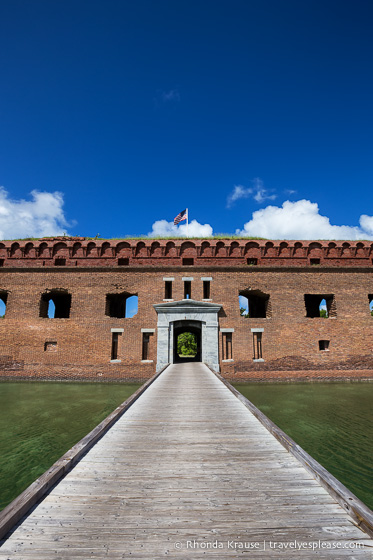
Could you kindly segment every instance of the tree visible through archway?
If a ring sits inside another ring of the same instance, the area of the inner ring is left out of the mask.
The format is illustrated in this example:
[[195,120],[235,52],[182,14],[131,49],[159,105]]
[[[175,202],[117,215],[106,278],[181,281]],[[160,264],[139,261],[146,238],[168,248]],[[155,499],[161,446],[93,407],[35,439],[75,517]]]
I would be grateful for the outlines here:
[[181,357],[190,357],[194,358],[197,353],[197,338],[195,334],[190,332],[184,332],[177,336],[177,354]]

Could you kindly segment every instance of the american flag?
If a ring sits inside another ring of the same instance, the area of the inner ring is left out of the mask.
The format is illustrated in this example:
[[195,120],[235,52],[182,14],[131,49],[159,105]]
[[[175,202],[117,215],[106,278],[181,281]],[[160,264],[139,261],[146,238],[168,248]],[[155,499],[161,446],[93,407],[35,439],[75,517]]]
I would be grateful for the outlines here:
[[187,209],[185,209],[177,215],[174,219],[174,225],[176,225],[180,222],[187,219]]

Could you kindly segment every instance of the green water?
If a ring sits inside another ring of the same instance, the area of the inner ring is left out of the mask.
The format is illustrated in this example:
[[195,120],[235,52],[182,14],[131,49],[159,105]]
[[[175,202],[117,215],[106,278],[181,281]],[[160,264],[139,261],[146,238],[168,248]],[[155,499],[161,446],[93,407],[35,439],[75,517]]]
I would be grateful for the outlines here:
[[303,448],[346,486],[368,506],[373,509],[373,392],[373,383],[324,383],[256,384],[234,384],[236,388]]
[[32,382],[2,382],[0,386],[0,509],[2,509],[54,463],[60,457],[141,386],[137,384]]

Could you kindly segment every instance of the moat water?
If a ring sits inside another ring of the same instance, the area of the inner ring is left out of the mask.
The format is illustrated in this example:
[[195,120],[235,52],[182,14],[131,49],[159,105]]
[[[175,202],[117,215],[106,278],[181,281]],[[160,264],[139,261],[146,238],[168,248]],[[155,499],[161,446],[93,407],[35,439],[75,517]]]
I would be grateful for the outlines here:
[[110,383],[3,382],[0,385],[0,510],[6,506],[68,450],[141,386],[137,384]]
[[234,384],[236,388],[304,449],[347,487],[369,507],[373,510],[373,383],[311,383],[265,384]]
[[[128,398],[140,385],[132,384],[32,382],[0,383],[0,509],[2,509],[120,404]],[[239,390],[309,453],[370,507],[373,508],[373,457],[372,452],[373,430],[373,383],[258,384],[234,385]]]

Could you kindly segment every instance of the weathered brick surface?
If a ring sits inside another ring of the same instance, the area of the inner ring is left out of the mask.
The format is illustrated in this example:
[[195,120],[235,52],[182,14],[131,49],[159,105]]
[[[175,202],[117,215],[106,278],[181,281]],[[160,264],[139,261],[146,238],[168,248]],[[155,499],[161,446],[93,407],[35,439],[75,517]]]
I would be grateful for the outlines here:
[[[224,306],[219,316],[220,328],[233,328],[233,362],[221,362],[222,374],[233,380],[373,378],[373,318],[370,314],[368,295],[373,293],[372,271],[373,244],[366,242],[343,242],[212,240],[166,240],[90,241],[80,237],[34,241],[4,242],[0,244],[0,290],[7,293],[7,306],[5,318],[0,320],[0,376],[4,378],[44,378],[109,380],[124,379],[146,380],[154,373],[156,359],[156,333],[150,337],[150,362],[142,363],[142,328],[157,329],[157,316],[152,304],[162,302],[164,297],[164,277],[173,277],[173,300],[184,298],[183,276],[192,277],[192,299],[203,300],[203,277],[211,277],[211,300]],[[52,289],[67,290],[71,297],[71,310],[69,319],[52,319],[39,317],[41,294]],[[271,318],[244,318],[239,315],[238,292],[250,289],[260,291],[270,295]],[[139,295],[139,313],[133,318],[116,319],[105,315],[106,294],[125,292]],[[304,294],[335,294],[336,318],[306,318]],[[263,328],[263,363],[253,363],[253,342],[251,328]],[[111,328],[123,328],[124,332],[119,338],[118,357],[121,363],[111,363]],[[319,340],[330,340],[329,351],[319,351]],[[194,258],[193,266],[182,266],[182,258]],[[247,265],[247,258],[257,259],[257,265]],[[311,265],[311,259],[320,259],[320,265]],[[65,265],[55,264],[57,259],[65,259]]]

